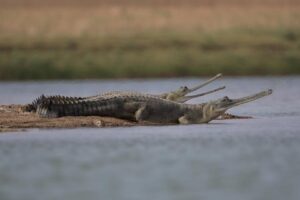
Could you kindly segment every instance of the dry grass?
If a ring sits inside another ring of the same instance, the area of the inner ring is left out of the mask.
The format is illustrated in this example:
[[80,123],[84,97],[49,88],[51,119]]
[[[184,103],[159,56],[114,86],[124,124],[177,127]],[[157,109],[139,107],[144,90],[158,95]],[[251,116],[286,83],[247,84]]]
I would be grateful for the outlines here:
[[[28,38],[39,38],[68,37],[80,37],[84,36],[103,37],[113,34],[114,35],[135,34],[153,32],[178,32],[183,33],[196,32],[208,32],[243,27],[241,28],[257,29],[261,28],[284,29],[300,27],[300,7],[296,3],[285,3],[289,1],[270,1],[274,3],[270,5],[262,5],[256,0],[257,4],[245,5],[246,1],[242,1],[238,3],[224,4],[220,0],[211,5],[206,5],[210,1],[198,1],[205,5],[190,6],[187,2],[184,7],[179,4],[164,6],[139,6],[132,4],[125,6],[112,5],[84,6],[86,7],[72,6],[12,6],[4,7],[0,8],[0,38],[9,38],[13,37]],[[133,2],[128,0],[123,2]],[[41,1],[45,3],[49,1]]]

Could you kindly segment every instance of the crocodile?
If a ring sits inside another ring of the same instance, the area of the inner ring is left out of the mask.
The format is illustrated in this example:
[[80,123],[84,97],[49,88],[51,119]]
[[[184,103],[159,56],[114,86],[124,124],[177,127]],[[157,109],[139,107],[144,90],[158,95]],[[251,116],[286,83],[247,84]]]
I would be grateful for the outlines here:
[[[203,83],[199,84],[192,88],[188,88],[187,86],[182,86],[176,90],[161,94],[155,95],[156,96],[160,98],[169,100],[181,103],[183,103],[194,98],[199,97],[206,95],[225,89],[225,86],[220,87],[206,92],[194,95],[186,96],[186,95],[195,91],[205,86],[214,81],[222,76],[222,74],[217,74],[217,75],[211,78]],[[104,93],[103,93],[99,95],[84,97],[82,97],[82,99],[89,100],[95,100],[104,96],[108,96],[118,94],[122,94],[125,92],[123,91],[112,91]],[[79,98],[81,97],[76,97]]]
[[42,96],[37,100],[37,114],[41,117],[53,118],[67,116],[106,116],[113,117],[140,122],[146,121],[147,122],[163,124],[194,124],[207,123],[225,113],[228,109],[263,97],[271,94],[273,90],[269,89],[246,97],[235,99],[231,99],[227,97],[218,100],[200,104],[189,104],[176,102],[161,98],[154,95],[150,95],[138,93],[117,93],[106,96],[100,96],[96,99],[89,99],[58,96],[52,96],[48,97]]
[[[181,87],[176,90],[161,94],[155,95],[154,96],[164,99],[173,101],[181,103],[183,103],[194,98],[199,97],[206,95],[225,89],[225,86],[221,87],[202,93],[194,95],[187,96],[187,94],[191,93],[203,87],[217,79],[221,77],[223,75],[221,74],[217,74],[217,75],[208,80],[207,81],[192,88],[188,88],[187,86],[183,86]],[[46,97],[53,100],[55,99],[62,98],[66,101],[67,101],[71,98],[73,98],[73,100],[96,100],[100,98],[107,97],[118,94],[125,94],[128,92],[120,91],[109,91],[111,92],[107,92],[97,95],[85,97],[68,97],[56,96],[52,96]],[[37,105],[46,98],[44,95],[42,95],[31,103],[32,104],[28,104],[23,107],[23,111],[32,112],[36,112],[37,108]]]

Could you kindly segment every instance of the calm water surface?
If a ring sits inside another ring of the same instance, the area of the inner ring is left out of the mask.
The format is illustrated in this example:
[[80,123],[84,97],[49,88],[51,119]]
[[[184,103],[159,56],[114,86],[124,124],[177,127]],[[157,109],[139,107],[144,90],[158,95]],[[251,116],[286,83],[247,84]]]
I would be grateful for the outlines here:
[[[283,200],[300,200],[300,77],[268,78],[256,78],[228,78],[217,81],[204,89],[210,89],[223,85],[227,86],[227,90],[193,101],[195,103],[215,99],[223,96],[236,97],[247,95],[269,88],[275,90],[272,96],[232,109],[230,113],[255,116],[255,119],[218,121],[203,125],[173,126],[148,126],[150,127],[63,129],[39,130],[35,129],[24,132],[0,134],[0,200],[12,199],[33,200],[37,199],[50,200],[62,199],[69,200],[109,199],[142,200],[197,200],[201,199],[244,200]],[[202,79],[169,79],[167,80],[77,81],[39,82],[0,82],[0,104],[28,103],[41,94],[60,94],[76,96],[85,96],[113,90],[132,90],[153,93],[159,93],[171,90],[183,85],[196,85]]]

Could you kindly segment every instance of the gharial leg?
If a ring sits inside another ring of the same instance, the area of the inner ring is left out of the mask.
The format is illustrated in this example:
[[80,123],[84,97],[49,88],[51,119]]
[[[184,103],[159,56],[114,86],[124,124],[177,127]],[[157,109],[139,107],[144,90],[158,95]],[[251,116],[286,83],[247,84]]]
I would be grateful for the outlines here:
[[144,105],[138,109],[135,113],[135,118],[137,122],[146,121],[149,115],[149,110],[148,112],[147,107],[148,106]]

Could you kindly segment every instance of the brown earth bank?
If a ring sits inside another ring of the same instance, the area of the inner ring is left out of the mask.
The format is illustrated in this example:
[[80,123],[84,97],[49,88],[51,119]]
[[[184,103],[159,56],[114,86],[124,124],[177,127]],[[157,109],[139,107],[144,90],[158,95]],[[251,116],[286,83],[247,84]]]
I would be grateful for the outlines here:
[[111,127],[126,126],[130,126],[137,125],[137,123],[119,119],[107,117],[92,116],[74,117],[48,118],[42,118],[38,117],[35,113],[27,112],[23,112],[22,109],[23,105],[0,105],[0,132],[4,132],[20,130],[24,130],[30,128],[66,128],[89,127]]
[[[24,112],[22,109],[24,105],[0,105],[0,132],[22,131],[31,128],[68,128],[91,127],[97,128],[106,127],[124,127],[140,125],[156,125],[151,123],[139,123],[126,120],[109,117],[91,116],[62,117],[60,118],[41,118],[34,113],[30,112]],[[220,119],[247,119],[252,117],[244,116],[238,116],[230,114],[224,114]]]

